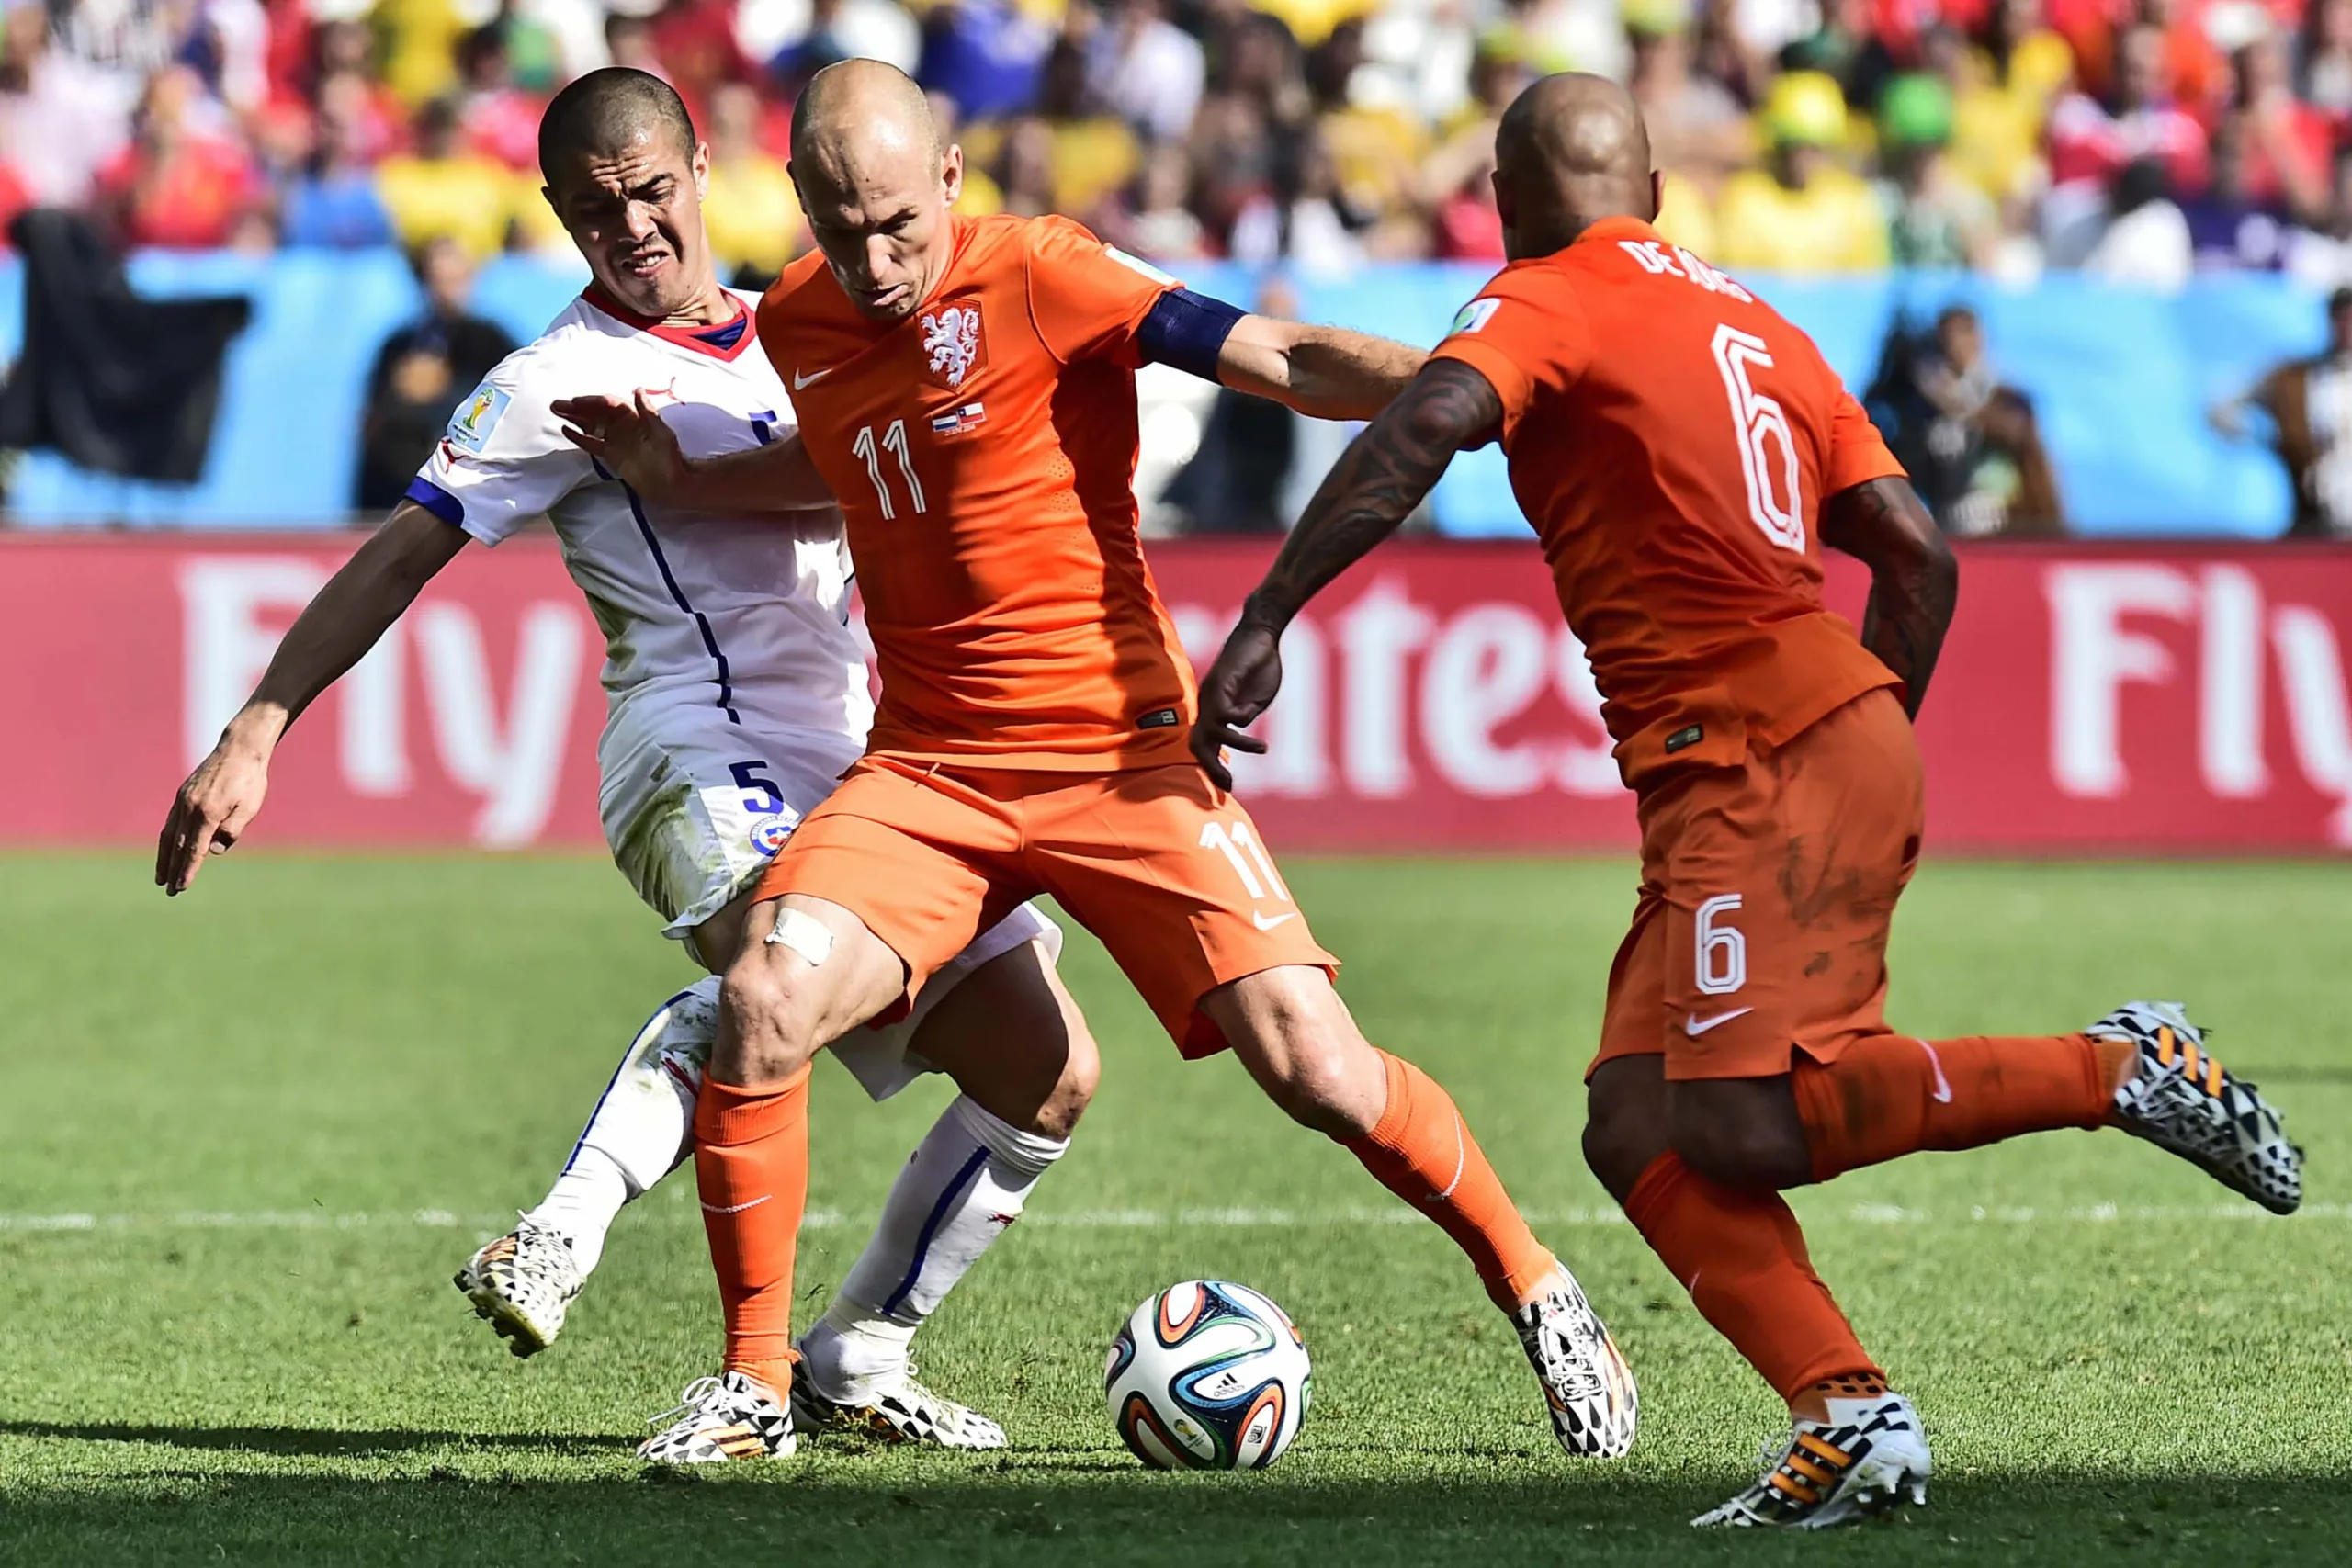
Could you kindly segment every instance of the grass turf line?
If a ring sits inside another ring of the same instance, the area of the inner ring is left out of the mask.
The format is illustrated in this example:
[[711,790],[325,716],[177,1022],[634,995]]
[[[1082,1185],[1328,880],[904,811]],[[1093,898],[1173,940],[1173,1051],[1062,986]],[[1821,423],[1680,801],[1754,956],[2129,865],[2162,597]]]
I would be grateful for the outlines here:
[[[1807,1540],[1696,1538],[1682,1521],[1743,1483],[1780,1413],[1623,1225],[1564,1224],[1552,1233],[1633,1357],[1645,1391],[1644,1435],[1627,1464],[1572,1466],[1554,1450],[1515,1345],[1443,1238],[1423,1224],[1023,1224],[954,1299],[919,1345],[926,1376],[1005,1419],[1017,1448],[974,1458],[814,1444],[798,1461],[683,1480],[644,1477],[628,1457],[639,1423],[712,1358],[717,1311],[688,1182],[672,1181],[625,1220],[562,1344],[529,1364],[509,1359],[446,1282],[474,1233],[443,1226],[178,1225],[175,1213],[481,1214],[535,1200],[628,1035],[687,972],[607,867],[582,859],[326,861],[242,852],[166,906],[130,857],[15,856],[0,862],[0,999],[12,1027],[0,1117],[0,1213],[136,1216],[84,1230],[0,1229],[0,1562],[630,1562],[760,1550],[797,1562],[1209,1561],[1240,1562],[2313,1562],[2352,1555],[2340,1490],[2352,1466],[2344,1223],[2215,1218],[2220,1190],[2181,1164],[2114,1134],[2056,1134],[1973,1155],[1915,1158],[1798,1196],[1822,1270],[1929,1423],[1939,1465],[1933,1507],[1878,1529]],[[2313,1157],[2312,1201],[2341,1204],[2352,1064],[2342,1042],[2346,880],[2335,866],[1930,866],[1897,922],[1895,1021],[1935,1035],[2070,1027],[2132,996],[2181,996],[2217,1028],[2222,1056],[2276,1091]],[[1576,1156],[1580,1092],[1609,956],[1633,899],[1624,863],[1297,863],[1289,870],[1367,1031],[1446,1081],[1524,1207],[1559,1214],[1605,1204]],[[1285,1124],[1226,1061],[1182,1066],[1096,947],[1075,932],[1068,968],[1105,1047],[1102,1093],[1032,1213],[1250,1209],[1334,1215],[1387,1201],[1343,1153]],[[1263,1476],[1158,1476],[1132,1464],[1101,1413],[1100,1356],[1132,1303],[1185,1274],[1233,1277],[1269,1291],[1300,1319],[1317,1359],[1317,1404],[1294,1453]],[[831,1067],[819,1077],[813,1205],[846,1217],[804,1235],[801,1282],[812,1307],[844,1269],[896,1167],[945,1094],[930,1083],[877,1110]],[[1966,1215],[2105,1203],[2127,1216],[2105,1223],[1968,1224]]]

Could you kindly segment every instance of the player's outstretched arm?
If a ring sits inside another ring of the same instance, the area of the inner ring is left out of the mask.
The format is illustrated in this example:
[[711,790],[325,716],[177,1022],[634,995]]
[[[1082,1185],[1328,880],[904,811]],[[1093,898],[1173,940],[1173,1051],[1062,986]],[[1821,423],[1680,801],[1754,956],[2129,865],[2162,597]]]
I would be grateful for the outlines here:
[[1455,359],[1430,362],[1351,444],[1324,480],[1261,584],[1245,602],[1240,619],[1200,687],[1200,712],[1190,742],[1195,757],[1220,787],[1231,787],[1223,749],[1262,754],[1266,744],[1241,732],[1272,702],[1282,682],[1278,643],[1283,629],[1310,598],[1392,534],[1422,501],[1458,451],[1483,444],[1497,434],[1504,412],[1500,398],[1482,373]]
[[268,765],[278,739],[304,708],[370,649],[426,584],[462,547],[469,536],[413,502],[404,501],[323,586],[289,628],[253,694],[227,727],[214,749],[180,787],[159,837],[154,880],[174,896],[189,887],[208,855],[228,852],[261,807],[266,792]]
[[662,506],[684,511],[743,514],[831,509],[836,504],[796,430],[768,444],[699,460],[686,458],[675,434],[639,392],[628,405],[604,396],[560,400],[549,406],[564,425],[563,434],[638,493]]
[[1906,709],[1916,718],[1957,604],[1958,564],[1947,540],[1906,479],[1892,476],[1870,480],[1830,496],[1820,511],[1820,532],[1823,542],[1865,562],[1873,579],[1861,630],[1864,644],[1905,682]]
[[1309,325],[1258,315],[1248,315],[1236,321],[1217,355],[1216,380],[1233,389],[1266,397],[1310,416],[1338,420],[1371,420],[1404,389],[1427,359],[1425,352],[1388,339],[1338,328]]

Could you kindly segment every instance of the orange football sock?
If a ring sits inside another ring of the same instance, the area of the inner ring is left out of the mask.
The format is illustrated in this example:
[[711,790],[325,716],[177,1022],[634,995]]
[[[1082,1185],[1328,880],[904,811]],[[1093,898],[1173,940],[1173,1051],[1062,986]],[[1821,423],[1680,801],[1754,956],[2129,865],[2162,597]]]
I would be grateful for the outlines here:
[[709,1248],[719,1286],[725,1322],[724,1368],[745,1372],[763,1382],[780,1399],[788,1393],[794,1359],[791,1334],[793,1273],[798,1228],[805,1210],[808,1172],[808,1066],[779,1084],[747,1089],[707,1077],[696,1101],[695,1122],[696,1175]]
[[1413,1206],[1427,1213],[1470,1258],[1491,1298],[1508,1312],[1556,1266],[1555,1258],[1533,1236],[1445,1090],[1418,1067],[1385,1052],[1379,1052],[1385,1068],[1387,1097],[1385,1113],[1372,1133],[1343,1144],[1385,1187]]
[[2080,1033],[2053,1037],[1977,1037],[1932,1042],[1890,1033],[1858,1040],[1827,1065],[1800,1059],[1792,1075],[1798,1111],[1807,1133],[1816,1180],[1918,1151],[1968,1149],[2035,1131],[2102,1125],[2109,1111],[2117,1073],[2099,1043]]
[[1840,1377],[1883,1378],[1810,1263],[1805,1242],[1793,1213],[1776,1193],[1737,1190],[1705,1179],[1670,1152],[1647,1167],[1623,1205],[1626,1216],[1685,1289],[1701,1313],[1792,1406],[1816,1386]]

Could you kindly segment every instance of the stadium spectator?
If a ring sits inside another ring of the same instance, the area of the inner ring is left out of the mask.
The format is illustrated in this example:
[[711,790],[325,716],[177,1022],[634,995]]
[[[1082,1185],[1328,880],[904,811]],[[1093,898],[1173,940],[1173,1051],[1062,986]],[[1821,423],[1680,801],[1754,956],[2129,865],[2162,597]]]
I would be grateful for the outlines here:
[[2240,48],[2233,58],[2233,98],[2213,136],[2217,156],[2224,135],[2232,141],[2239,194],[2248,205],[2301,217],[2317,216],[2327,204],[2335,130],[2326,115],[2294,97],[2285,42],[2277,32],[2267,31]]
[[460,85],[457,51],[459,40],[471,29],[453,0],[377,0],[367,14],[379,48],[383,80],[401,104],[414,111],[456,91]]
[[714,89],[705,132],[711,157],[708,190],[703,203],[707,236],[722,274],[741,287],[764,287],[801,248],[804,221],[784,163],[759,144],[763,110],[756,92],[745,83],[726,83]]
[[1818,72],[1791,72],[1775,80],[1762,114],[1770,146],[1767,168],[1744,170],[1728,180],[1715,213],[1715,260],[1729,267],[1804,274],[1873,270],[1889,264],[1888,220],[1877,196],[1866,183],[1836,162],[1835,150],[1844,145],[1849,135],[1845,97],[1835,79]]
[[2085,274],[2113,283],[2174,293],[2186,285],[2194,270],[2194,243],[2186,215],[2170,196],[2165,167],[2154,159],[2143,159],[2127,165],[2117,176],[2094,243],[2080,264]]
[[1192,167],[1181,147],[1163,145],[1149,153],[1144,170],[1131,191],[1131,209],[1117,220],[1125,249],[1168,265],[1204,258],[1209,254],[1207,231],[1189,206]]
[[2250,392],[2214,410],[2215,427],[2235,439],[2247,435],[2249,412],[2259,411],[2270,422],[2269,443],[2287,468],[2296,500],[2288,536],[2352,539],[2352,288],[2338,287],[2326,300],[2328,344],[2318,355],[2289,361],[2271,369]]
[[2295,68],[2295,83],[2298,97],[2329,118],[2340,140],[2352,127],[2352,0],[2308,0]]
[[2153,158],[2162,165],[2171,190],[2191,195],[2204,188],[2210,168],[2205,128],[2172,97],[2165,85],[2165,35],[2154,27],[2142,25],[2124,31],[2117,46],[2114,87],[2105,99],[2080,89],[2060,100],[2049,123],[2049,153],[2056,197],[2106,189],[2128,164]]
[[2352,286],[2352,152],[2337,153],[2333,165],[2330,199],[2325,209],[2310,226],[2290,232],[2286,241],[2285,270],[2298,281],[2319,291]]
[[[517,175],[493,160],[461,147],[458,109],[449,99],[435,99],[418,111],[415,123],[416,152],[387,158],[378,168],[378,190],[402,243],[413,251],[444,235],[454,239],[477,261],[505,247],[517,213]],[[526,186],[537,183],[523,175]]]
[[1863,400],[1944,531],[1963,536],[2052,536],[2064,531],[2055,474],[2041,442],[2031,403],[2020,391],[2001,383],[1988,352],[1980,317],[1965,305],[1946,307],[1924,335],[1900,321],[1888,333],[1880,367]]
[[308,165],[285,190],[279,216],[284,240],[288,246],[347,249],[392,244],[397,237],[390,216],[379,193],[368,153],[374,136],[364,96],[355,77],[336,78],[347,86],[322,91],[314,151]]
[[461,243],[445,236],[424,244],[413,253],[413,267],[424,298],[421,315],[390,334],[379,349],[369,375],[355,502],[356,510],[374,513],[396,504],[433,448],[457,405],[516,345],[502,327],[469,310],[474,267]]
[[188,67],[173,65],[154,73],[135,118],[131,142],[96,174],[97,200],[123,247],[219,248],[229,243],[243,220],[266,196],[251,157],[228,131],[218,104],[207,98],[200,78]]
[[128,140],[131,98],[121,94],[119,79],[53,46],[44,6],[25,4],[6,7],[0,28],[0,147],[33,204],[78,208],[89,198],[96,170],[119,152]]
[[1260,267],[1286,263],[1304,276],[1327,280],[1345,276],[1362,265],[1367,256],[1358,231],[1364,227],[1363,216],[1344,209],[1332,159],[1318,130],[1310,130],[1281,145],[1271,187],[1246,204],[1234,221],[1227,247],[1234,260]]
[[822,66],[851,57],[882,59],[911,73],[920,64],[922,38],[920,27],[909,11],[887,0],[749,0],[738,14],[737,35],[745,47],[764,57],[768,71],[782,94],[796,95],[799,84]]
[[407,147],[409,111],[378,77],[371,33],[355,21],[332,21],[322,24],[315,32],[316,86],[311,95],[318,113],[347,114],[363,129],[361,143],[363,161],[373,163]]
[[1940,78],[1921,73],[1898,76],[1889,84],[1880,105],[1880,152],[1886,175],[1880,197],[1890,216],[1890,254],[1897,265],[1940,268],[1989,267],[2000,238],[2000,215],[1991,199],[1956,173],[1945,152],[1951,136],[1952,107],[1949,87]]
[[605,15],[603,30],[609,63],[646,72],[668,82],[672,77],[655,45],[650,23],[645,16],[628,11],[613,10]]
[[537,173],[537,136],[544,101],[515,85],[504,28],[494,21],[468,33],[458,45],[458,61],[462,84],[456,97],[461,140],[467,150],[521,172]]
[[2188,225],[2195,267],[2199,270],[2277,270],[2284,265],[2288,247],[2288,213],[2274,186],[2269,199],[2259,198],[2252,186],[2245,141],[2249,132],[2241,121],[2226,119],[2214,132],[2211,152],[2212,177],[2205,193],[2179,204]]
[[1716,191],[1725,178],[1752,161],[1756,153],[1752,129],[1740,103],[1722,82],[1693,71],[1688,0],[1635,0],[1626,9],[1626,25],[1631,46],[1631,73],[1628,84],[1642,109],[1649,131],[1654,160],[1657,168],[1690,177],[1705,192]]
[[926,90],[945,95],[967,120],[984,120],[1022,110],[1035,102],[1040,73],[1054,36],[1008,0],[942,0],[926,17],[917,78]]
[[1150,141],[1181,139],[1192,123],[1204,85],[1205,60],[1200,42],[1166,17],[1161,0],[1112,0],[1102,25],[1097,28],[1086,51],[1086,82],[1096,101],[1111,106]]

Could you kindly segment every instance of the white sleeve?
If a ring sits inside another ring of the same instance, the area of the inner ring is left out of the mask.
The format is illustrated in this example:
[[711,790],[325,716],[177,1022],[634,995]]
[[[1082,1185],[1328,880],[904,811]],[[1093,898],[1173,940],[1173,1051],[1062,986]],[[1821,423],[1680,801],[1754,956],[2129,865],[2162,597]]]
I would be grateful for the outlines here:
[[592,459],[562,436],[560,423],[551,412],[545,378],[526,375],[529,350],[505,359],[458,408],[434,452],[409,490],[407,497],[488,546],[499,543],[594,476]]

